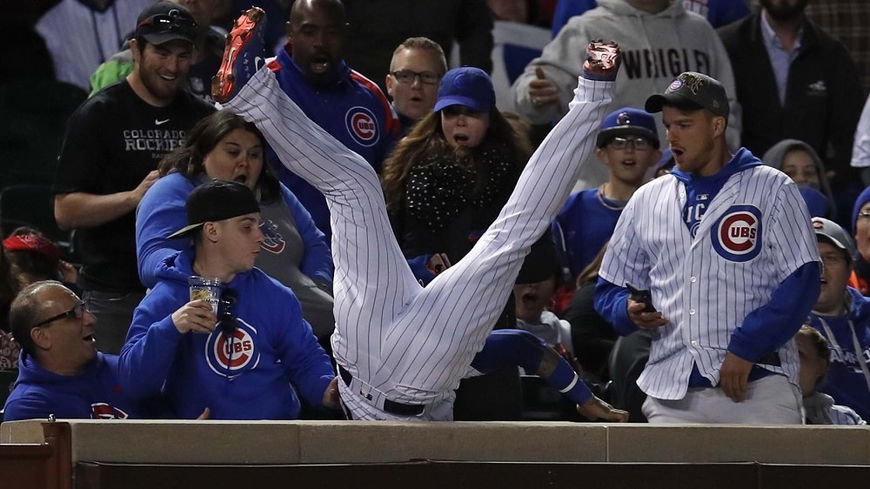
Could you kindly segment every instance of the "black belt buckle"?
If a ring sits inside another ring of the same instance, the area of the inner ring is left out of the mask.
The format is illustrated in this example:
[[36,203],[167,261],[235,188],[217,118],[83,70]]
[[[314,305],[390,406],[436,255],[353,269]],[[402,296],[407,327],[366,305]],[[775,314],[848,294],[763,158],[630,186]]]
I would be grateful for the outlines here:
[[[399,416],[418,416],[423,413],[425,406],[423,405],[417,405],[405,404],[386,399],[384,399],[383,409],[385,412]],[[352,380],[352,374],[340,365],[338,365],[339,375],[346,386],[350,387]]]

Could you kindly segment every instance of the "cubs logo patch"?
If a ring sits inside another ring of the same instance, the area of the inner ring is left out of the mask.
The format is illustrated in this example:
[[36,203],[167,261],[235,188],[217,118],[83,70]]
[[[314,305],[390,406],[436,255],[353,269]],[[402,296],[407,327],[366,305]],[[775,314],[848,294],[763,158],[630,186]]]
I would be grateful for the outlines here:
[[125,419],[129,417],[124,411],[109,404],[100,402],[91,404],[91,419]]
[[234,379],[246,370],[255,369],[260,360],[260,355],[255,338],[257,330],[240,318],[236,318],[236,327],[232,333],[226,334],[217,327],[206,340],[205,349],[205,355],[209,367],[214,373]]
[[728,260],[736,262],[745,262],[754,258],[760,253],[762,246],[762,231],[761,212],[757,207],[750,205],[737,205],[729,208],[718,220],[710,230],[713,247],[719,255]]
[[683,86],[683,82],[679,79],[676,79],[672,81],[672,83],[668,86],[667,91],[669,92],[673,92],[677,91]]
[[369,109],[361,106],[356,106],[349,109],[346,114],[345,119],[348,131],[355,141],[362,146],[369,147],[377,143],[379,136],[379,132],[375,116]]
[[270,220],[265,219],[260,222],[259,227],[264,236],[264,240],[261,244],[261,248],[275,254],[279,254],[284,250],[286,243],[282,236],[278,231],[278,226]]

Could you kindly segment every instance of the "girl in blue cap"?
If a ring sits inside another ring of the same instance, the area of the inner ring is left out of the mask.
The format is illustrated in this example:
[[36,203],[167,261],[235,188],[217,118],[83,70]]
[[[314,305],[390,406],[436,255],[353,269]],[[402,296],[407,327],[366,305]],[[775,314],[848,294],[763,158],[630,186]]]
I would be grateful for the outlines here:
[[[522,169],[531,153],[527,138],[520,138],[495,106],[495,95],[490,77],[478,68],[462,67],[448,71],[442,79],[434,111],[423,118],[399,144],[384,165],[383,178],[387,207],[397,239],[416,277],[425,284],[468,253],[479,238],[495,219],[513,190]],[[464,381],[458,392],[454,415],[456,420],[509,420],[521,417],[521,396],[516,368]],[[496,323],[495,328],[515,328],[514,303],[511,299]],[[547,233],[541,241],[550,239]]]
[[495,96],[490,77],[478,68],[462,67],[448,71],[442,79],[434,111],[423,118],[399,144],[385,163],[382,177],[387,205],[396,236],[417,278],[428,284],[436,275],[463,257],[498,214],[514,187],[520,172],[531,152],[527,141],[517,136],[508,122],[495,106]]

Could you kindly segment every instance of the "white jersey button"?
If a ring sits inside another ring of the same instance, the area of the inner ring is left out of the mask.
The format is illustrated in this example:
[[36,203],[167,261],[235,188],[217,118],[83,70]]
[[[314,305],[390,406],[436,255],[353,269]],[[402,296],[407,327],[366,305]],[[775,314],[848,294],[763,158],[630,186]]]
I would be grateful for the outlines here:
[[694,315],[696,311],[695,310],[694,308],[690,308],[688,312],[689,312],[690,315]]
[[691,283],[695,283],[697,281],[697,277],[695,276],[691,276],[689,279]]

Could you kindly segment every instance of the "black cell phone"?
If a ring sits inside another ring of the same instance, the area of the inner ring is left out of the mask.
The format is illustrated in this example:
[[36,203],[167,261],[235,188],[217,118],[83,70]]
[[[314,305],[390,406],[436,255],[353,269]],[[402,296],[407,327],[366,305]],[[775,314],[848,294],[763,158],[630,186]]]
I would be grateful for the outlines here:
[[651,294],[650,290],[640,290],[628,283],[624,285],[626,286],[630,293],[630,299],[634,301],[644,303],[645,305],[643,312],[658,312],[652,304]]

